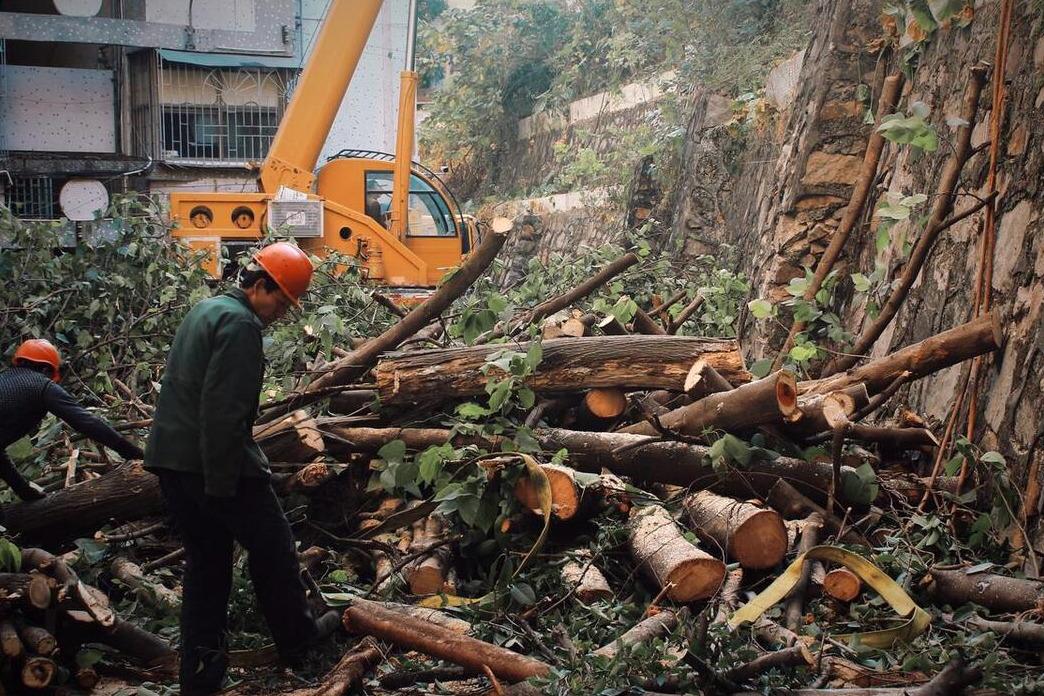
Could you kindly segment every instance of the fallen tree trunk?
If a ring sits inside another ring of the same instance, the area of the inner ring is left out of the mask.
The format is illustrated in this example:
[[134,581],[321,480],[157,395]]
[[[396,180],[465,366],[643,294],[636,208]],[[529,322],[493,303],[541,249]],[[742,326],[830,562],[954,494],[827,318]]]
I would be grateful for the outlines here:
[[[575,391],[600,387],[612,387],[624,389],[682,389],[693,363],[702,357],[729,381],[743,382],[749,379],[737,341],[729,339],[659,336],[603,336],[580,338],[563,338],[542,342],[543,359],[524,383],[533,390],[544,392]],[[488,358],[506,348],[500,345],[478,346],[392,353],[381,358],[376,369],[376,382],[382,403],[388,404],[458,398],[484,394],[487,381]],[[525,352],[530,344],[522,343],[509,349]]]
[[788,669],[796,667],[809,667],[815,664],[815,659],[809,648],[802,644],[798,644],[788,648],[768,653],[732,668],[725,673],[724,678],[735,683],[741,683],[773,669]]
[[[796,582],[785,607],[785,618],[786,628],[795,633],[799,632],[804,623],[804,617],[805,597],[810,580],[812,563],[806,559],[802,565],[800,579]],[[799,555],[805,553],[817,545],[822,524],[822,517],[817,513],[813,512],[805,520],[801,528],[801,535],[798,550]]]
[[884,391],[904,370],[910,373],[909,382],[918,379],[968,359],[997,350],[1003,346],[1005,334],[1000,313],[995,311],[961,325],[901,349],[889,355],[872,360],[863,365],[820,379],[801,382],[798,389],[802,393],[827,393],[840,390],[855,384],[864,383],[871,395]]
[[457,664],[480,673],[487,667],[498,677],[512,681],[523,681],[531,677],[545,676],[550,673],[552,667],[542,661],[466,636],[460,635],[433,624],[376,606],[371,603],[365,606],[350,605],[344,612],[343,621],[346,629],[351,633],[368,635]]
[[332,364],[325,373],[308,385],[295,405],[303,405],[319,399],[324,388],[350,383],[371,367],[380,354],[394,349],[441,314],[477,280],[491,263],[514,227],[512,222],[503,218],[496,218],[479,246],[467,258],[457,271],[450,276],[429,298],[409,312],[404,318],[378,336]]
[[[786,696],[958,696],[969,686],[979,681],[983,676],[979,667],[967,667],[960,658],[956,658],[929,682],[918,687],[880,688],[834,688],[820,689],[815,688],[788,690],[784,692]],[[739,692],[733,696],[759,696],[764,692]]]
[[662,506],[654,505],[632,511],[629,523],[629,547],[633,556],[640,566],[673,601],[684,603],[708,598],[718,591],[726,573],[724,563],[698,548],[683,536],[669,513]]
[[153,474],[146,472],[138,462],[130,462],[115,468],[99,478],[59,490],[40,500],[17,503],[5,508],[6,526],[26,540],[54,542],[79,536],[90,536],[96,530],[113,521],[122,522],[139,518],[162,511],[163,503],[157,479]]
[[[792,373],[785,371],[779,371],[768,377],[736,388],[730,391],[711,394],[693,403],[668,412],[659,417],[659,423],[665,429],[691,435],[701,435],[704,430],[718,428],[732,431],[748,429],[763,424],[780,422],[797,411],[797,383]],[[655,435],[659,432],[652,423],[642,422],[620,429],[620,433]]]
[[642,644],[666,635],[676,628],[684,609],[679,611],[668,609],[658,612],[641,620],[640,622],[608,644],[594,651],[594,655],[611,659],[615,657],[621,650],[638,644]]
[[112,560],[110,567],[112,575],[130,589],[145,603],[162,612],[172,612],[181,606],[181,598],[172,590],[145,577],[143,571],[138,565],[123,557],[118,557]]
[[929,570],[931,592],[938,600],[955,606],[973,602],[996,612],[1021,612],[1044,608],[1044,582],[1025,579],[1018,579],[994,574],[982,573],[967,574],[963,568],[951,569],[942,569],[934,568]]
[[759,508],[754,505],[718,495],[709,491],[703,490],[687,496],[683,504],[697,534],[714,541],[729,557],[738,561],[743,568],[762,569],[774,567],[783,559],[787,551],[787,534],[781,517],[776,511]]

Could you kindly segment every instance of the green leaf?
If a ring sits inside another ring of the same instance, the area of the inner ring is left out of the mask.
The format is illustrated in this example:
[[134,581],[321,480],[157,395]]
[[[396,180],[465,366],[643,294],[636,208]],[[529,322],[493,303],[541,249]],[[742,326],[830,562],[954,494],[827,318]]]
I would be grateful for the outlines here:
[[981,462],[997,465],[1002,468],[1006,466],[1006,460],[1004,456],[998,452],[994,451],[988,451],[979,458]]
[[868,292],[871,286],[870,280],[862,273],[855,273],[850,275],[857,292],[864,293]]
[[21,571],[21,552],[18,546],[6,538],[0,538],[0,571],[4,572],[15,573]]
[[755,378],[760,379],[768,375],[771,370],[773,360],[768,358],[761,359],[753,363],[750,368],[750,372]]
[[762,299],[758,299],[748,302],[748,307],[754,317],[759,320],[768,318],[774,315],[776,309],[774,305],[766,300]]
[[526,352],[525,363],[528,368],[530,375],[538,367],[542,360],[543,354],[542,344],[538,341],[534,341],[530,345]]
[[816,347],[811,344],[804,344],[792,347],[788,354],[791,359],[799,363],[804,363],[815,357],[818,351]]
[[384,460],[389,466],[402,462],[405,457],[406,451],[406,445],[404,441],[400,440],[394,440],[387,443],[378,450],[377,455],[380,459]]
[[467,402],[458,405],[455,412],[458,417],[468,420],[477,420],[490,415],[490,410],[474,402]]
[[536,603],[536,594],[532,587],[528,584],[523,582],[519,582],[511,585],[510,590],[510,594],[513,600],[524,606],[531,606]]

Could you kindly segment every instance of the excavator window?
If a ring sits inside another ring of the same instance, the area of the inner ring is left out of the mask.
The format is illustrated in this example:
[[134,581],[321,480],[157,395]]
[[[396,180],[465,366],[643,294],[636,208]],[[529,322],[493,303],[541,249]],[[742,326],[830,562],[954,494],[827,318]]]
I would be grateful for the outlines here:
[[[408,202],[409,214],[408,236],[439,237],[453,237],[457,235],[456,224],[444,199],[431,185],[416,175],[412,175]],[[385,226],[392,202],[393,174],[388,171],[367,171],[366,176],[366,214]]]

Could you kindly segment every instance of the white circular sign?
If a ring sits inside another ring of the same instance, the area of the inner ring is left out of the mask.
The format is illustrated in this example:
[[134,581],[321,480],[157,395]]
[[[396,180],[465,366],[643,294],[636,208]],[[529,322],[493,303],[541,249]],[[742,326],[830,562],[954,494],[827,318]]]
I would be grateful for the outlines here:
[[63,213],[70,221],[89,221],[104,213],[108,207],[109,195],[101,181],[89,179],[74,179],[68,181],[62,186],[59,196],[59,202]]
[[55,7],[60,14],[69,16],[88,17],[92,17],[97,15],[101,9],[102,5],[102,0],[53,0]]

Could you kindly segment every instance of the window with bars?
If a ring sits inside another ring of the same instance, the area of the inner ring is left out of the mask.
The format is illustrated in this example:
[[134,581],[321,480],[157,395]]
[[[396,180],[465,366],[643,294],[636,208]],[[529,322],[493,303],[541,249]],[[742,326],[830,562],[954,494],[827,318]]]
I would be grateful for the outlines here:
[[58,195],[61,186],[50,177],[38,176],[36,177],[13,177],[6,192],[7,205],[16,217],[24,219],[56,219],[61,217]]
[[272,107],[264,107],[253,105],[232,107],[228,106],[175,105],[163,104],[162,109],[162,148],[165,156],[193,159],[238,160],[259,160],[265,157],[279,125],[279,109]]

